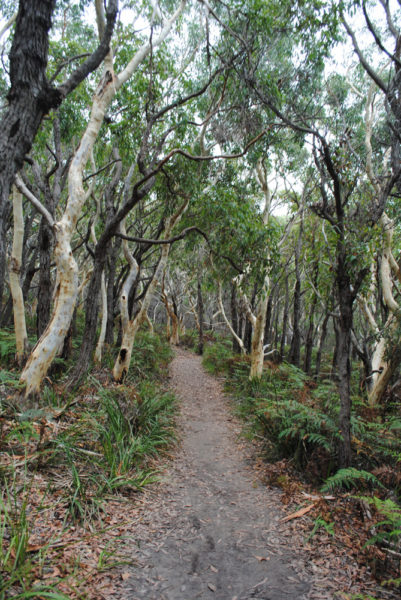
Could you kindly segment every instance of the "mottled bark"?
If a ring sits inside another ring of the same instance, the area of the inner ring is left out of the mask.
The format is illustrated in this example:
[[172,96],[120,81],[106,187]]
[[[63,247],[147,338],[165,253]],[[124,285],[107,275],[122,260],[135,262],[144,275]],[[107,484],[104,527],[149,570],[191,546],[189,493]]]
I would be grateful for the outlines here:
[[0,130],[0,304],[3,296],[5,259],[6,251],[5,242],[6,222],[8,210],[8,198],[11,186],[17,172],[21,169],[25,157],[29,152],[43,117],[52,109],[58,107],[64,98],[91,72],[97,68],[107,54],[117,12],[117,0],[110,0],[107,16],[107,23],[102,40],[97,49],[86,61],[75,70],[68,80],[59,89],[51,86],[46,77],[46,71],[48,59],[48,35],[56,0],[20,0],[15,29],[10,55],[10,78],[11,86],[7,95],[8,104],[2,116]]
[[22,195],[14,186],[13,191],[13,207],[14,229],[12,251],[9,262],[9,274],[10,288],[13,301],[14,325],[16,344],[16,352],[15,359],[18,365],[21,365],[25,360],[28,349],[28,341],[25,316],[24,304],[20,278],[21,270],[22,250],[24,234],[24,225],[22,205]]

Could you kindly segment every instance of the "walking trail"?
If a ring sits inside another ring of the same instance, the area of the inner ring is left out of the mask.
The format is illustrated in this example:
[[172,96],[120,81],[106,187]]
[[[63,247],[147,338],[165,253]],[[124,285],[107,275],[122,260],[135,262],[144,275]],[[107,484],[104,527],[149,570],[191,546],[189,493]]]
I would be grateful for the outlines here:
[[296,540],[303,538],[294,534],[295,522],[282,524],[283,514],[279,490],[269,489],[260,483],[245,452],[238,446],[240,426],[230,414],[219,382],[204,372],[199,358],[178,348],[171,370],[171,386],[182,403],[180,422],[182,443],[161,484],[152,496],[135,531],[135,547],[129,549],[134,566],[117,597],[126,600],[193,600],[197,599],[234,600],[279,600],[326,599],[333,598],[336,584],[333,578],[328,582],[326,568],[321,571],[307,564]]

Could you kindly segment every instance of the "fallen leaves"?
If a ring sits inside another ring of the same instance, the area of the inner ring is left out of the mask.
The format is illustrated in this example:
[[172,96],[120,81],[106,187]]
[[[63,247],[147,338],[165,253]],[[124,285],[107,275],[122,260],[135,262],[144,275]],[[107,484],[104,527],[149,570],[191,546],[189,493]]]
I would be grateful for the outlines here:
[[302,508],[295,512],[280,520],[284,523],[303,516],[312,510],[316,505],[317,504],[314,503]]

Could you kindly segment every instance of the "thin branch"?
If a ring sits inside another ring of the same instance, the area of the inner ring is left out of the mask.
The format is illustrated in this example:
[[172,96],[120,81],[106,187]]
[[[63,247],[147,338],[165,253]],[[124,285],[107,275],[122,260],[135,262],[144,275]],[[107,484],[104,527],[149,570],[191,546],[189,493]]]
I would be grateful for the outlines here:
[[121,162],[121,158],[119,158],[111,161],[106,165],[97,170],[97,171],[90,174],[83,179],[83,182],[85,182],[89,179],[94,177],[99,174],[103,171],[107,169],[111,166],[117,162]]
[[343,14],[342,13],[341,18],[345,28],[352,41],[354,48],[354,50],[357,55],[360,62],[362,66],[368,74],[383,92],[386,94],[388,93],[388,88],[384,81],[381,78],[373,69],[369,64],[364,55],[360,49],[356,39],[355,33],[351,28],[347,22]]
[[28,188],[22,180],[18,173],[15,178],[15,184],[21,193],[25,196],[44,218],[48,221],[49,225],[53,228],[55,224],[55,222],[51,214],[43,205],[34,195]]

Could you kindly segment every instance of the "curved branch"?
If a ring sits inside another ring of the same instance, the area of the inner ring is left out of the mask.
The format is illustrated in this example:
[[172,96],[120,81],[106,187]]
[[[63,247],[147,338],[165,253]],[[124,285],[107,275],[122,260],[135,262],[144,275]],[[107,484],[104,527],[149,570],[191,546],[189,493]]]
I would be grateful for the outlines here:
[[57,88],[60,93],[62,98],[64,98],[70,93],[92,72],[98,67],[109,52],[110,43],[118,10],[118,0],[109,0],[107,9],[106,24],[103,36],[96,50],[72,73],[70,77]]
[[53,228],[55,224],[55,222],[51,214],[28,188],[22,180],[18,174],[17,174],[15,178],[15,184],[19,191],[25,196],[44,218],[48,221],[49,225]]
[[381,78],[373,69],[368,63],[357,42],[355,34],[347,22],[343,14],[342,13],[341,18],[345,28],[352,41],[354,48],[354,50],[357,55],[360,62],[362,66],[368,74],[383,92],[386,94],[388,93],[388,88],[384,81]]

